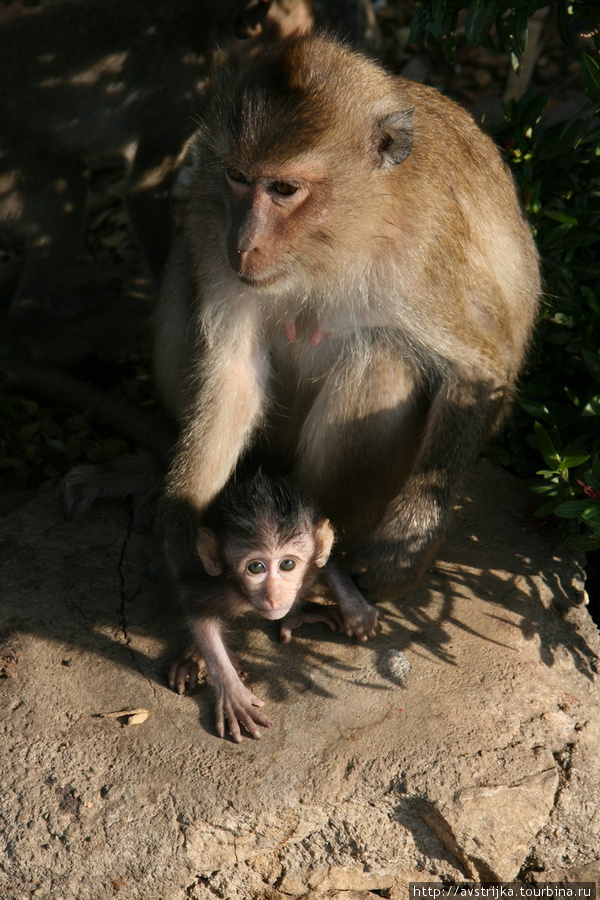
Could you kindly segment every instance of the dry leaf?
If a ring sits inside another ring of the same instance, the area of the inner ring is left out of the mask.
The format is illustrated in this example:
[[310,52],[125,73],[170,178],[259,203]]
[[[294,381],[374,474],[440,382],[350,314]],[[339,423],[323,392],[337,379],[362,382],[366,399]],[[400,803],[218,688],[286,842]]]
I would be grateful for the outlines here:
[[148,718],[149,712],[146,710],[142,710],[128,717],[125,723],[126,726],[136,725],[144,722]]
[[127,709],[119,711],[96,714],[102,718],[110,718],[125,719],[124,725],[127,726],[141,724],[149,717],[149,710],[142,708],[135,708],[133,709]]

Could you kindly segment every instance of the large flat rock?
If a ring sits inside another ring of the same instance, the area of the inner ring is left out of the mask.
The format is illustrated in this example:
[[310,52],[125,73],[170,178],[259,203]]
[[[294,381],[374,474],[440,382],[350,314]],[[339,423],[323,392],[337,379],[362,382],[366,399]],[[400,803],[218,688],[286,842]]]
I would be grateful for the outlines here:
[[[600,877],[600,703],[596,676],[600,637],[585,608],[580,568],[575,561],[555,557],[546,538],[521,530],[516,510],[532,501],[515,479],[483,462],[436,566],[409,598],[383,607],[384,633],[364,647],[319,625],[304,628],[290,646],[279,645],[273,625],[249,618],[237,621],[230,639],[275,724],[260,740],[235,745],[214,736],[209,688],[204,684],[193,696],[177,697],[164,680],[178,628],[164,584],[147,572],[158,551],[150,537],[131,533],[128,512],[113,508],[96,509],[84,523],[65,523],[55,494],[48,490],[2,521],[1,681],[2,737],[0,896],[4,900],[28,898],[162,900],[329,897],[364,900],[373,890],[392,898],[404,897],[408,880],[495,880]],[[135,726],[97,714],[135,708],[147,709],[149,718]]]

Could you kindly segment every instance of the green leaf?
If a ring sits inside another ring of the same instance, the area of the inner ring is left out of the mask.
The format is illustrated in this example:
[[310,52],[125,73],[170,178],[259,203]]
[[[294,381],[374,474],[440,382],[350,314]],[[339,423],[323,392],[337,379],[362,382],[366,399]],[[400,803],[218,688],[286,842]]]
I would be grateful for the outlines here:
[[592,503],[588,500],[571,500],[557,506],[554,510],[554,514],[561,518],[575,519],[578,518],[584,519],[593,517],[600,514],[600,506],[596,503]]
[[530,14],[534,10],[529,10],[529,3],[519,3],[516,8],[515,48],[516,52],[522,57],[527,47],[528,31],[528,23]]
[[600,63],[593,57],[586,53],[581,53],[580,62],[582,76],[586,90],[592,101],[596,106],[600,106]]
[[534,493],[549,496],[555,496],[557,490],[555,485],[546,483],[546,484],[535,483],[528,485],[529,489]]
[[534,425],[534,429],[536,444],[547,465],[551,469],[556,470],[561,461],[561,458],[554,445],[548,433],[537,420]]
[[597,536],[591,535],[580,536],[571,540],[571,546],[576,550],[584,552],[593,552],[600,549],[600,533]]
[[583,452],[578,454],[569,454],[564,457],[561,462],[561,466],[565,468],[573,468],[582,464],[586,462],[591,458],[589,453]]
[[564,0],[560,1],[557,6],[557,26],[560,37],[564,44],[568,47],[573,47],[573,37],[570,28],[573,18],[573,9],[572,5]]
[[582,349],[581,355],[592,377],[600,384],[600,356],[591,352],[586,349]]
[[504,5],[503,0],[471,0],[466,13],[465,27],[466,39],[473,46],[478,46],[486,39],[492,26],[497,18],[500,14]]
[[545,216],[556,221],[567,224],[572,225],[577,225],[579,220],[572,215],[567,213],[559,211],[544,210],[543,213]]
[[581,413],[582,417],[593,417],[600,416],[600,395],[597,395],[588,402],[583,408]]
[[550,332],[546,333],[543,338],[545,342],[563,346],[567,345],[573,340],[573,336],[572,332],[564,331],[554,333]]
[[552,421],[553,417],[547,406],[525,399],[518,400],[519,407],[534,417],[542,419],[545,421]]
[[446,59],[450,62],[454,62],[456,29],[457,25],[458,12],[447,8],[444,2],[438,2],[434,5],[433,14],[429,22],[429,29],[434,38],[438,41],[442,48]]
[[412,18],[410,28],[408,39],[409,44],[415,43],[425,32],[428,20],[428,16],[425,7],[419,5],[416,12]]

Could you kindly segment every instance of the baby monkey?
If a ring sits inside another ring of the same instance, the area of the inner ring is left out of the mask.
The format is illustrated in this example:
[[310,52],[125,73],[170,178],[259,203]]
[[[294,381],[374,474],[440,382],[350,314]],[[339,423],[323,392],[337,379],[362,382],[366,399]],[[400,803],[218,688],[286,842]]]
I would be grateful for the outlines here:
[[[326,622],[332,630],[340,629],[364,642],[379,631],[376,609],[369,605],[351,580],[330,557],[335,533],[328,520],[320,516],[313,504],[299,493],[285,479],[269,477],[259,472],[250,479],[230,482],[211,505],[196,536],[198,567],[180,580],[180,598],[193,641],[191,653],[182,661],[172,665],[169,675],[169,685],[180,694],[197,684],[199,672],[205,668],[214,687],[217,735],[224,737],[227,730],[236,744],[242,740],[241,726],[255,739],[260,738],[259,726],[268,727],[273,723],[260,711],[265,703],[242,683],[236,670],[237,663],[225,644],[223,633],[223,619],[253,611],[268,620],[280,620],[280,639],[286,643],[291,640],[292,630],[304,622]],[[324,581],[339,606],[333,607],[301,604],[319,578]]]

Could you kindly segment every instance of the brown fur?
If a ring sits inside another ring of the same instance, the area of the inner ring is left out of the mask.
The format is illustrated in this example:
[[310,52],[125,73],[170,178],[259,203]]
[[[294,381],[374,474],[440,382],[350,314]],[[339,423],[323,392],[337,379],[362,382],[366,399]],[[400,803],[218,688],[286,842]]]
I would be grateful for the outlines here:
[[[246,454],[260,443],[331,518],[362,585],[373,592],[400,592],[411,586],[435,554],[453,504],[485,439],[500,421],[510,401],[532,331],[540,289],[536,251],[511,178],[496,147],[463,109],[431,88],[391,76],[374,63],[325,36],[309,36],[271,50],[253,63],[231,65],[211,90],[194,146],[195,175],[182,237],[172,255],[157,316],[156,373],[165,401],[182,427],[160,515],[168,552],[176,570],[183,571],[193,556],[193,525]],[[325,334],[316,347],[310,335]]]

